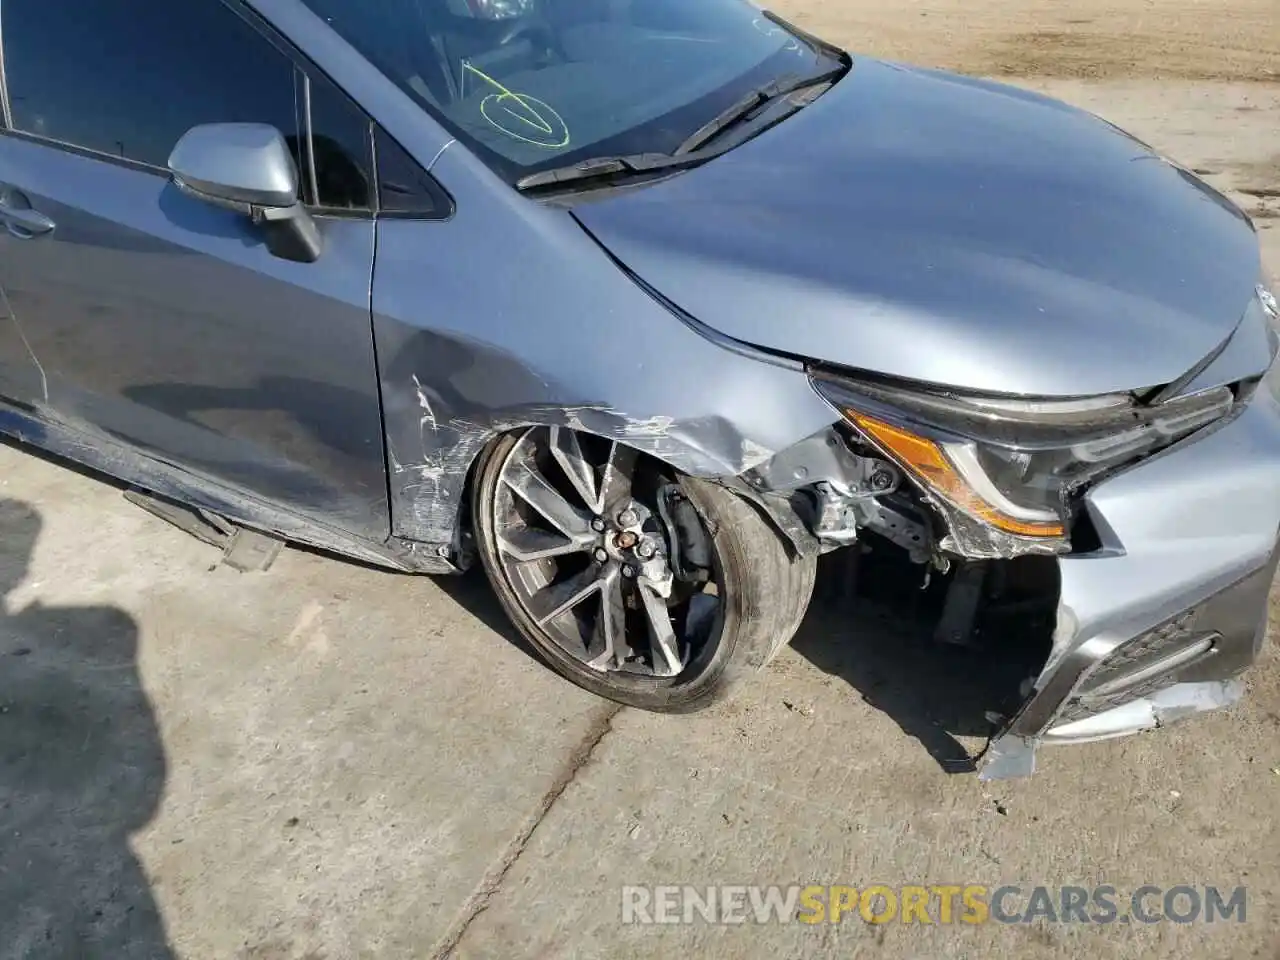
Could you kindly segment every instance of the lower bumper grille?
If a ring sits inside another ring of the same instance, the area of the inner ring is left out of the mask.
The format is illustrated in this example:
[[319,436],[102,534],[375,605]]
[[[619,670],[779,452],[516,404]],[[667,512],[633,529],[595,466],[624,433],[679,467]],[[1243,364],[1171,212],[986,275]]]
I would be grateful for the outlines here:
[[1149,695],[1176,682],[1179,672],[1214,653],[1218,635],[1196,630],[1202,605],[1188,610],[1145,633],[1139,635],[1115,648],[1090,675],[1084,685],[1068,702],[1057,718],[1057,723],[1067,723],[1103,712]]
[[1050,724],[1058,726],[1092,716],[1148,696],[1176,683],[1224,680],[1237,676],[1255,660],[1265,635],[1268,594],[1280,559],[1279,547],[1264,566],[1230,586],[1148,630],[1118,645],[1097,664]]

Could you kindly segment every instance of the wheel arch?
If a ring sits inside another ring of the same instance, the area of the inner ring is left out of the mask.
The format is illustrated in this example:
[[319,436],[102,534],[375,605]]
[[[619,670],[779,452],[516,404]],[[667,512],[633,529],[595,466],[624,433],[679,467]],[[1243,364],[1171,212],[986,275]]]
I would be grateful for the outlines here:
[[465,538],[470,525],[470,493],[478,468],[504,435],[539,426],[562,426],[619,442],[661,461],[687,475],[717,482],[739,494],[771,524],[797,556],[816,552],[816,540],[785,505],[762,496],[739,478],[740,474],[771,456],[771,451],[750,443],[726,419],[683,421],[668,417],[632,417],[603,405],[533,406],[504,411],[481,421],[473,417],[440,419],[425,392],[419,387],[421,415],[407,439],[419,441],[411,456],[389,433],[387,449],[389,487],[394,536],[448,548],[453,557],[465,560],[470,552]]
[[[572,427],[554,425],[506,432],[473,474],[474,549],[503,607],[524,638],[553,670],[585,689],[642,709],[679,713],[699,709],[726,696],[765,665],[796,630],[812,592],[816,558],[797,559],[747,501],[718,482],[671,472],[666,460],[637,455],[637,446]],[[689,532],[701,526],[703,537]]]

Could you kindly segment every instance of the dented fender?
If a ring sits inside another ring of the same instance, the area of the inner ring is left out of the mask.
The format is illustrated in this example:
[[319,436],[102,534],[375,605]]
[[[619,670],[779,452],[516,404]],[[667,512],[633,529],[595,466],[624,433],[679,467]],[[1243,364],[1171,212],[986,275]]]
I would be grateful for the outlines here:
[[[492,174],[465,151],[444,150],[431,171],[458,201],[454,219],[428,230],[415,220],[379,220],[373,284],[373,323],[384,424],[393,535],[456,550],[465,513],[464,494],[477,457],[502,432],[537,424],[569,426],[626,443],[696,477],[733,478],[837,420],[837,414],[812,388],[802,365],[739,345],[732,350],[669,309],[621,270],[566,210],[530,202],[513,191],[492,189]],[[494,238],[492,223],[506,223],[505,236]]]
[[[453,543],[466,505],[463,500],[472,467],[483,450],[502,434],[534,426],[562,426],[614,440],[666,462],[686,474],[731,483],[773,515],[775,509],[749,488],[735,482],[736,476],[770,455],[768,450],[741,433],[737,426],[726,419],[678,420],[665,416],[633,417],[605,406],[532,404],[499,411],[485,417],[452,415],[442,398],[425,388],[419,379],[413,385],[418,407],[415,423],[400,423],[396,437],[389,432],[387,444],[390,492],[398,536],[435,543]],[[779,521],[794,543],[801,540],[804,531]]]

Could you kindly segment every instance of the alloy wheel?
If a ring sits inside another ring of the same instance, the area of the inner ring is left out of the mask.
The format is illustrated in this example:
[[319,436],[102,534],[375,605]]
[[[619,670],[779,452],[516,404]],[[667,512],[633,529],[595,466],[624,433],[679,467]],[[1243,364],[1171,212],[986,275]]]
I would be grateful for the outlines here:
[[494,538],[502,574],[515,599],[538,630],[583,667],[595,672],[666,678],[679,675],[714,629],[722,600],[710,569],[689,562],[708,556],[707,537],[700,520],[661,465],[619,443],[561,427],[535,427],[521,436],[502,463],[492,502]]

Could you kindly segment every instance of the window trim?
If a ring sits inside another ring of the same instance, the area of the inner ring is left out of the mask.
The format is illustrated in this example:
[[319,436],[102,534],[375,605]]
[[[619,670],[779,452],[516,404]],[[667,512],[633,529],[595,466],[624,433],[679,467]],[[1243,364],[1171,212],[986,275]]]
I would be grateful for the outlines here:
[[[304,155],[309,171],[299,170],[300,201],[313,216],[338,219],[376,220],[379,215],[379,183],[374,132],[376,122],[365,108],[258,13],[240,0],[208,0],[220,5],[242,21],[290,63],[294,79],[293,99],[296,120],[305,136]],[[318,201],[318,191],[314,168],[314,152],[310,105],[311,78],[313,74],[322,76],[365,120],[366,159],[371,167],[371,203],[365,208],[334,208],[304,201],[309,192]],[[168,168],[16,128],[13,124],[3,34],[3,0],[0,0],[0,136],[8,136],[57,149],[83,157],[170,179],[172,175]],[[310,179],[311,191],[305,189],[304,177]]]
[[[456,202],[451,194],[428,169],[422,166],[385,127],[374,121],[372,128],[372,146],[374,158],[375,178],[378,194],[375,199],[379,207],[377,219],[384,220],[409,220],[433,222],[451,221],[456,212]],[[394,143],[409,160],[418,166],[426,180],[428,193],[432,194],[433,209],[426,211],[402,210],[381,210],[381,175],[377,145],[379,132]]]
[[[303,158],[307,170],[298,172],[307,178],[310,189],[309,194],[317,206],[320,201],[319,185],[316,170],[313,119],[312,112],[312,94],[310,77],[295,67],[295,111],[298,115],[297,121],[300,129],[305,130],[306,141]],[[373,163],[372,147],[366,134],[366,151],[368,162]],[[373,211],[377,210],[378,203],[376,195],[373,199]]]
[[11,102],[9,97],[6,68],[6,60],[4,52],[3,21],[2,8],[4,3],[0,0],[0,121],[5,131],[13,128]]
[[380,211],[380,200],[374,134],[375,122],[365,110],[331,78],[316,66],[314,70],[340,96],[345,98],[363,120],[367,161],[370,167],[370,204],[363,208],[331,207],[319,204],[319,182],[315,166],[314,129],[312,120],[311,101],[312,74],[295,64],[296,75],[303,81],[295,90],[297,108],[300,112],[300,125],[306,132],[306,149],[307,171],[299,171],[300,178],[307,177],[316,203],[306,205],[309,212],[316,216],[335,219],[376,219]]

